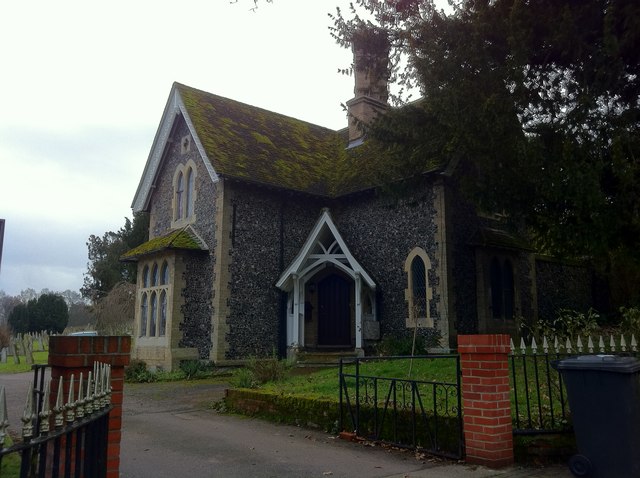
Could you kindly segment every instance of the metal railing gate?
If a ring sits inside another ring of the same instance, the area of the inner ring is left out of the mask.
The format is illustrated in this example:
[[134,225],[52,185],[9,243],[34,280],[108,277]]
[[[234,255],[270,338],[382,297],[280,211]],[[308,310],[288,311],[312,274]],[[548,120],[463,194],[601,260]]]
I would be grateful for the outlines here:
[[101,478],[106,476],[109,414],[112,408],[111,404],[110,365],[95,363],[93,372],[89,372],[85,381],[81,373],[78,382],[71,376],[66,400],[63,396],[63,380],[60,376],[56,403],[52,411],[49,404],[50,382],[45,380],[46,365],[34,365],[34,379],[29,390],[23,415],[21,439],[15,438],[15,444],[5,446],[9,425],[4,387],[0,389],[0,471],[5,467],[19,468],[19,477],[24,478],[30,477]]
[[463,459],[463,447],[462,412],[460,385],[461,374],[459,355],[431,355],[427,356],[412,357],[414,361],[428,360],[455,361],[455,377],[452,381],[420,380],[366,375],[361,373],[362,362],[383,361],[410,360],[410,357],[367,357],[340,361],[340,430],[352,430],[358,436],[367,439],[415,449],[427,453],[454,459]]

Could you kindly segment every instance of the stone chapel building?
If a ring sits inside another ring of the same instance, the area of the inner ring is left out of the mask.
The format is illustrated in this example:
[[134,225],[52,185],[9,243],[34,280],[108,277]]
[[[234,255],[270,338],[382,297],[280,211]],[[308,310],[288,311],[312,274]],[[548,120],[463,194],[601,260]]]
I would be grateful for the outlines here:
[[380,192],[380,178],[369,171],[385,159],[364,138],[354,117],[366,122],[387,106],[387,83],[355,67],[355,97],[347,103],[351,119],[347,129],[335,131],[176,83],[172,86],[132,207],[150,214],[149,241],[123,255],[122,260],[138,262],[138,275],[133,356],[154,367],[175,368],[181,360],[200,359],[230,365],[252,356],[288,355],[309,351],[364,353],[385,336],[411,335],[415,326],[433,349],[455,348],[457,333],[515,332],[519,316],[529,320],[554,311],[570,282],[576,305],[589,301],[591,284],[582,269],[539,257],[523,241],[503,231],[499,218],[480,215],[462,197],[457,188],[455,167],[445,162],[435,165],[398,196]]

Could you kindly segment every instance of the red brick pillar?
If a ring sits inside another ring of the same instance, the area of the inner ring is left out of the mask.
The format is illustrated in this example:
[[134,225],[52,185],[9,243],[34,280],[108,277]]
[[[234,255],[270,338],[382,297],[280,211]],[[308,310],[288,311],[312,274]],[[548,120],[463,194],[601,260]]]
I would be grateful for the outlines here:
[[[109,431],[107,457],[107,478],[117,478],[119,474],[122,413],[124,378],[124,367],[129,364],[131,341],[129,336],[51,336],[49,344],[49,363],[52,377],[51,390],[52,403],[55,403],[59,381],[59,377],[63,377],[65,396],[66,400],[71,374],[75,376],[76,387],[81,371],[85,379],[96,361],[111,365],[111,385],[112,389],[111,402],[114,407],[109,414]],[[77,398],[77,387],[75,392]]]
[[508,355],[510,351],[510,337],[506,335],[458,335],[458,351],[461,358],[462,380],[463,424],[467,462],[495,468],[507,466],[514,462]]

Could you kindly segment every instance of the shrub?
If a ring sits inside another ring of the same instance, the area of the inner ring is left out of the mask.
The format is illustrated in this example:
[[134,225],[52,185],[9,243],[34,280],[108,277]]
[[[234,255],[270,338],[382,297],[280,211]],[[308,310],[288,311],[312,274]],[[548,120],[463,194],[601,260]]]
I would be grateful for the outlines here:
[[568,309],[560,309],[556,318],[552,320],[539,319],[531,325],[521,321],[521,330],[527,335],[532,335],[538,339],[544,337],[551,338],[555,337],[560,340],[564,340],[568,338],[574,339],[578,336],[588,336],[594,333],[598,328],[598,322],[601,316],[594,309],[590,308],[586,313]]
[[[378,355],[383,356],[409,356],[412,354],[413,336],[397,336],[389,335],[384,337],[379,343],[376,348]],[[415,351],[415,355],[424,355],[426,348],[425,338],[420,335],[416,335]]]
[[231,380],[232,385],[238,388],[256,388],[257,386],[253,373],[249,369],[245,368],[240,368],[235,371]]
[[186,379],[190,379],[202,376],[208,374],[211,368],[209,364],[202,362],[198,360],[185,360],[180,362],[179,368],[184,374]]
[[254,357],[250,357],[245,367],[252,373],[254,379],[259,385],[267,382],[283,380],[286,377],[293,366],[293,362],[286,360],[279,360],[275,357],[264,359],[258,359]]
[[627,308],[622,306],[620,309],[621,319],[621,323],[622,333],[626,335],[634,334],[636,338],[640,338],[640,308],[636,307]]
[[144,361],[135,359],[130,361],[130,365],[125,368],[125,381],[129,382],[138,383],[146,383],[155,381],[155,376],[152,372],[147,369],[147,365]]

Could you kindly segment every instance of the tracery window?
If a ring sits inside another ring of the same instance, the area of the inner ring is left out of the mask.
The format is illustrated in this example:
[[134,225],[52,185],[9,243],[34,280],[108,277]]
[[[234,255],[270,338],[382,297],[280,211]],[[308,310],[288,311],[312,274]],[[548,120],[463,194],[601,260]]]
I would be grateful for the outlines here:
[[169,318],[168,300],[170,281],[170,270],[168,262],[166,260],[159,264],[156,262],[144,265],[141,283],[140,294],[140,311],[138,337],[162,337],[166,335],[167,325]]
[[194,203],[193,203],[195,175],[192,168],[189,167],[187,170],[187,179],[186,202],[186,213],[185,217],[189,217],[193,215]]
[[175,193],[175,219],[178,220],[183,218],[183,205],[184,183],[184,177],[181,171],[178,174]]
[[433,327],[433,319],[430,308],[431,308],[432,291],[430,286],[428,273],[431,268],[431,263],[427,254],[422,248],[416,247],[409,254],[406,260],[404,269],[407,274],[407,288],[405,291],[405,297],[408,307],[408,312],[407,327]]
[[197,169],[193,160],[189,160],[186,164],[180,164],[176,169],[174,177],[173,227],[179,227],[193,222],[195,218],[195,202],[197,194],[196,185]]
[[146,335],[147,327],[147,318],[148,314],[147,309],[148,305],[147,298],[147,293],[142,291],[140,310],[140,321],[139,332],[138,336],[142,337]]

